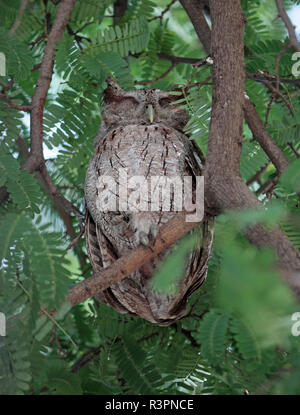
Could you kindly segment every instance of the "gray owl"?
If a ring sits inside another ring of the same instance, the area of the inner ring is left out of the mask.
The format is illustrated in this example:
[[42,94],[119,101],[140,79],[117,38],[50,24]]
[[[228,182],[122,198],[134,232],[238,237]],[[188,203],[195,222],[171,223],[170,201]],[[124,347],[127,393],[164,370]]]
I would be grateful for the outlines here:
[[[183,129],[187,121],[187,113],[176,105],[171,105],[177,97],[165,91],[150,89],[143,89],[132,91],[123,91],[113,80],[109,80],[104,95],[104,105],[101,125],[94,142],[94,154],[90,161],[86,176],[85,193],[87,215],[86,224],[86,242],[87,250],[94,273],[110,265],[117,259],[133,250],[141,243],[150,247],[161,226],[173,218],[176,213],[174,206],[175,188],[171,187],[169,198],[171,205],[169,210],[163,209],[164,187],[159,194],[161,205],[158,210],[139,210],[140,203],[149,201],[151,187],[140,188],[153,177],[165,177],[202,176],[202,155],[198,147],[184,135]],[[204,220],[196,229],[198,242],[187,258],[184,272],[174,295],[162,295],[152,290],[150,281],[159,265],[176,248],[176,244],[159,255],[122,280],[96,295],[97,299],[107,305],[111,306],[119,312],[141,317],[153,323],[161,325],[168,325],[184,316],[188,298],[206,279],[208,262],[212,246],[213,232],[213,220]],[[120,171],[126,172],[126,180],[137,177],[141,178],[126,190],[128,204],[121,203],[119,194],[116,190],[120,184]],[[115,186],[103,181],[103,177],[112,179]]]

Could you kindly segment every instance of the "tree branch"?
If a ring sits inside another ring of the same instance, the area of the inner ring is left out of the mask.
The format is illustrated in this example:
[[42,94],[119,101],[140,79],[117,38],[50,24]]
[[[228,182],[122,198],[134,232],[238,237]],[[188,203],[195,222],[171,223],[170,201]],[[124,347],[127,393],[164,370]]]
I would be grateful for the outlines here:
[[[244,44],[243,38],[244,24],[240,0],[231,0],[225,3],[221,0],[214,0],[211,4],[212,26],[212,57],[214,62],[213,69],[213,100],[210,131],[205,168],[205,191],[207,205],[219,212],[229,209],[258,208],[262,205],[242,180],[239,171],[239,163],[241,147],[240,139],[242,135],[243,107],[245,102],[244,93],[244,83],[245,77],[243,48]],[[259,247],[264,246],[269,246],[275,249],[279,266],[286,281],[298,296],[300,296],[300,255],[284,233],[278,228],[271,231],[267,230],[261,225],[255,225],[244,231],[250,242]],[[282,172],[286,166],[285,161],[280,156],[280,164],[276,161],[277,166]],[[255,121],[262,123],[260,119]],[[268,147],[272,144],[268,142]]]
[[206,2],[199,0],[179,0],[188,15],[194,27],[199,39],[207,53],[210,53],[211,45],[211,35],[209,26],[204,15],[203,10]]
[[67,215],[71,213],[76,216],[82,230],[83,226],[82,222],[83,218],[82,213],[69,201],[62,195],[57,187],[53,182],[46,167],[43,151],[43,114],[45,101],[47,96],[52,77],[56,44],[61,40],[64,30],[67,24],[76,0],[63,0],[60,5],[58,10],[46,44],[40,68],[40,72],[34,92],[31,104],[30,123],[30,133],[31,141],[29,153],[23,149],[23,155],[26,161],[22,168],[27,170],[31,173],[35,172],[37,178],[51,198],[55,207],[60,213],[67,227],[68,234],[72,235],[73,233],[70,221]]
[[177,0],[172,0],[165,8],[161,13],[159,16],[156,16],[148,20],[150,22],[154,20],[160,19],[162,21],[164,15],[169,11],[173,4],[175,4]]
[[170,67],[162,74],[155,79],[154,80],[140,81],[135,81],[135,84],[142,85],[148,85],[156,82],[164,78],[175,68],[176,64],[175,62],[172,62]]
[[277,145],[269,134],[258,114],[253,103],[252,104],[250,100],[247,96],[244,101],[244,111],[245,119],[249,127],[252,132],[253,136],[258,142],[270,159],[280,174],[289,166],[289,163],[281,149]]
[[43,112],[45,102],[52,77],[54,63],[55,49],[57,42],[61,40],[65,27],[69,19],[76,0],[63,0],[60,5],[58,10],[46,44],[38,78],[31,104],[32,107],[30,121],[30,129],[31,143],[29,156],[23,168],[32,172],[44,164],[43,147]]
[[162,227],[156,240],[154,245],[150,248],[141,245],[127,255],[118,259],[110,266],[104,269],[100,273],[96,273],[91,277],[81,282],[70,288],[67,299],[73,306],[82,302],[91,297],[95,296],[97,292],[105,290],[110,286],[120,281],[157,255],[171,245],[178,239],[187,233],[200,223],[194,222],[186,222],[186,212],[180,212],[170,221]]
[[20,24],[24,13],[28,3],[28,0],[21,0],[21,2],[19,10],[15,20],[9,32],[9,37],[12,37],[18,28]]
[[[53,204],[54,209],[59,213],[59,215],[63,221],[66,229],[67,234],[73,239],[77,236],[73,225],[71,216],[68,213],[60,204],[57,200],[54,193],[52,193],[48,183],[45,177],[44,170],[38,170],[33,173],[38,181],[42,186],[46,192],[50,197]],[[17,140],[17,143],[20,153],[25,160],[28,160],[29,154],[26,143],[23,137],[19,136]]]
[[282,20],[287,28],[290,41],[291,44],[296,51],[300,52],[300,44],[297,39],[296,33],[295,32],[295,28],[292,23],[284,7],[283,0],[276,0],[276,4],[278,12],[278,15]]

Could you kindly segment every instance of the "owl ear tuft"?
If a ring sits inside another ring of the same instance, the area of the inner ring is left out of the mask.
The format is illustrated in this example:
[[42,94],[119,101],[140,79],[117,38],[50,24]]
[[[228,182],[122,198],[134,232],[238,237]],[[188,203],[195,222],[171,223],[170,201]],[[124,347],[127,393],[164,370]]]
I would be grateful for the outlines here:
[[109,77],[106,79],[107,87],[104,92],[104,100],[107,104],[108,103],[112,101],[118,100],[124,96],[124,91],[112,77]]

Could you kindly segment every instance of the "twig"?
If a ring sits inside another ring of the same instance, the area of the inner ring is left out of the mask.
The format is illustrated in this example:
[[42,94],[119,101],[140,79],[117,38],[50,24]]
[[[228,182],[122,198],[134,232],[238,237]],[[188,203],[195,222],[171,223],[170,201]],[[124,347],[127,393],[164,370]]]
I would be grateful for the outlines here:
[[269,164],[268,162],[266,165],[262,167],[259,171],[246,182],[247,186],[249,186],[256,181],[260,184],[261,184],[260,176],[261,178],[261,176],[265,171],[268,168]]
[[104,347],[101,343],[98,347],[94,347],[92,348],[81,356],[81,357],[74,365],[71,371],[72,373],[76,373],[78,372],[84,367],[97,357],[100,353],[101,351]]
[[[276,57],[275,63],[276,81],[276,89],[279,91],[280,82],[279,69],[280,62],[283,55],[291,48],[291,44],[287,44],[289,45],[285,45],[285,47],[280,51]],[[300,84],[298,84],[299,85],[300,87]]]
[[264,127],[266,127],[268,123],[269,114],[270,114],[271,107],[274,101],[274,96],[272,95],[270,99],[268,104],[266,113],[265,118]]
[[154,83],[164,78],[174,69],[177,64],[178,63],[172,62],[170,67],[162,74],[155,79],[154,80],[140,81],[135,81],[135,84],[140,85],[146,85]]
[[19,8],[17,16],[9,32],[9,37],[12,37],[18,28],[20,24],[24,13],[28,3],[28,0],[21,0],[20,8]]
[[284,7],[283,0],[276,0],[276,3],[279,17],[281,18],[286,27],[287,28],[290,41],[291,44],[296,51],[300,52],[300,44],[297,39],[296,33],[295,32],[295,28],[292,23]]
[[[277,77],[275,76],[270,74],[265,71],[257,71],[255,74],[251,73],[247,73],[247,78],[258,82],[259,82],[269,81],[276,85]],[[285,84],[289,84],[294,85],[300,87],[300,79],[285,78],[279,77],[279,82]]]
[[294,154],[295,154],[296,158],[300,158],[300,153],[297,151],[292,142],[289,142],[287,143],[289,147],[290,147]]
[[84,233],[84,227],[79,234],[79,235],[76,236],[71,242],[66,249],[66,251],[67,251],[74,247],[79,241],[83,235]]
[[15,103],[4,93],[0,93],[0,98],[4,98],[10,108],[25,112],[30,112],[32,108],[31,105],[20,105]]
[[244,102],[244,111],[245,119],[249,127],[252,132],[253,136],[258,142],[270,159],[280,174],[289,166],[289,163],[281,149],[279,148],[266,129],[257,112],[254,105],[247,96]]
[[165,8],[161,13],[159,16],[156,16],[148,20],[150,22],[154,20],[160,19],[161,22],[162,20],[164,15],[169,11],[173,4],[175,4],[177,0],[172,0]]
[[255,195],[266,194],[270,193],[278,182],[279,178],[279,176],[275,176],[275,178],[267,180],[255,193],[257,194]]

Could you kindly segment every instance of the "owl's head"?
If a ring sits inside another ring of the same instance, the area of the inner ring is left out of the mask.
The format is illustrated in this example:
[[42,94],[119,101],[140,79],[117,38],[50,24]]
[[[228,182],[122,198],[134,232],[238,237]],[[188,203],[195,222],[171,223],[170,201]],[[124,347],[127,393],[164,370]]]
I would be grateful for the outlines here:
[[188,120],[188,116],[185,110],[178,107],[180,106],[173,103],[179,99],[178,95],[173,95],[166,91],[155,89],[142,89],[131,91],[125,91],[115,82],[110,77],[107,81],[107,87],[104,94],[104,104],[103,119],[107,128],[113,128],[117,126],[132,124],[145,124],[160,123],[178,130],[182,130]]

